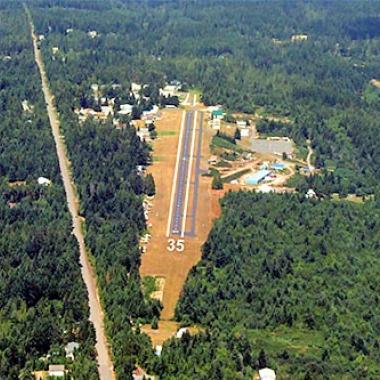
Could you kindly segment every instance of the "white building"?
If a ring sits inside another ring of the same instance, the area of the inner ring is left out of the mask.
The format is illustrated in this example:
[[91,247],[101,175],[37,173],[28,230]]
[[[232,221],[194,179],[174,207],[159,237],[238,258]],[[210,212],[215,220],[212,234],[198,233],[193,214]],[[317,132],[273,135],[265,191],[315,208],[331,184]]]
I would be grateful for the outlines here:
[[176,335],[176,339],[177,338],[181,339],[184,334],[188,331],[188,329],[183,327],[184,328],[180,328],[177,332]]
[[306,194],[305,197],[308,199],[316,198],[316,193],[313,189],[309,189]]
[[304,34],[297,34],[299,35],[294,35],[291,37],[291,41],[294,42],[303,41],[307,41],[308,39],[308,35]]
[[215,130],[220,130],[221,126],[221,120],[219,119],[213,119],[212,122],[212,128]]
[[120,107],[120,111],[117,113],[123,115],[128,115],[132,113],[133,105],[129,104],[121,104]]
[[89,37],[93,39],[97,37],[97,31],[93,30],[94,31],[89,31],[87,34]]
[[75,350],[79,349],[79,343],[75,342],[69,342],[65,347],[66,358],[71,360],[74,361],[74,354]]
[[260,380],[275,380],[276,378],[275,371],[271,369],[267,368],[264,368],[259,370],[259,376]]
[[105,115],[103,116],[108,117],[109,115],[113,115],[113,108],[110,106],[101,106],[101,112]]
[[250,129],[248,128],[241,128],[240,131],[241,137],[249,137],[250,135]]
[[162,345],[157,345],[155,348],[155,352],[156,356],[161,356],[162,350]]
[[157,116],[159,111],[159,107],[156,105],[155,104],[151,110],[144,111],[142,114],[142,119],[146,119],[153,118]]
[[247,126],[247,122],[244,120],[237,120],[236,123],[238,128],[246,128]]
[[51,185],[51,180],[47,178],[43,177],[39,177],[37,180],[38,184],[43,186],[47,186]]
[[159,90],[160,94],[161,95],[166,97],[171,96],[177,95],[178,87],[174,85],[168,85],[163,88],[165,89],[161,89]]
[[142,87],[142,85],[137,83],[132,82],[131,85],[131,91],[135,97],[135,98],[139,98],[140,96],[139,92],[141,91]]
[[64,378],[65,374],[65,366],[63,365],[49,365],[49,371],[48,369],[49,377],[60,377]]

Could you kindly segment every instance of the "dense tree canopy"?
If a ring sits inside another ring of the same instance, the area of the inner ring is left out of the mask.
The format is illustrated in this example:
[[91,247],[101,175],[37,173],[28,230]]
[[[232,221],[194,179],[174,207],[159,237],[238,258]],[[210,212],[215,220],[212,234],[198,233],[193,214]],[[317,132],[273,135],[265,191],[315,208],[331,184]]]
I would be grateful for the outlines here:
[[[380,274],[379,250],[380,242],[379,210],[373,201],[360,205],[338,202],[309,200],[297,195],[260,195],[252,193],[231,193],[222,201],[223,209],[222,216],[215,224],[203,249],[202,261],[191,271],[177,309],[177,317],[182,321],[200,323],[218,331],[233,331],[251,336],[251,344],[260,344],[269,354],[269,362],[278,369],[280,378],[304,379],[307,374],[311,378],[356,378],[364,375],[374,379],[380,375],[379,359],[379,320],[376,312],[379,308],[378,285],[376,279]],[[289,335],[298,343],[294,346],[289,345],[284,353],[284,342],[275,339],[277,334],[285,340]]]

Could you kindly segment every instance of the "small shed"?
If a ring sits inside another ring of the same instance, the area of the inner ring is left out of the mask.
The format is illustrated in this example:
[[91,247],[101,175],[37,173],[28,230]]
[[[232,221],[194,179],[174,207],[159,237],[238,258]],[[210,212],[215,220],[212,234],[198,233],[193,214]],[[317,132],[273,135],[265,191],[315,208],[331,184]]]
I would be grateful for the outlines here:
[[223,111],[219,109],[217,110],[212,111],[212,118],[215,119],[219,119],[219,120],[223,118]]
[[276,378],[275,371],[269,368],[264,368],[259,370],[259,376],[260,380],[275,380]]

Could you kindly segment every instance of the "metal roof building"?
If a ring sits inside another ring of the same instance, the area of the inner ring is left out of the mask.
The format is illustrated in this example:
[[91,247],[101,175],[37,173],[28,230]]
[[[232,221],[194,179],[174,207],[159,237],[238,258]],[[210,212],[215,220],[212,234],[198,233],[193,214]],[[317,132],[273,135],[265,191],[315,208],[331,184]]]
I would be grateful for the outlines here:
[[248,185],[257,185],[265,179],[271,172],[268,170],[261,170],[246,178],[245,183]]

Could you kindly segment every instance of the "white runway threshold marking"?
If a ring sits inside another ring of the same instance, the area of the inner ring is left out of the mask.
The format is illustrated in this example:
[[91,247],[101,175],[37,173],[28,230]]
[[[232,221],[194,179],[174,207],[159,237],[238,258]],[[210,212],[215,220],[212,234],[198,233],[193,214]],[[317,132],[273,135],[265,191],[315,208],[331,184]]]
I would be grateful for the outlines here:
[[170,231],[172,218],[174,199],[176,191],[176,186],[178,174],[178,170],[180,158],[180,155],[182,147],[182,142],[184,126],[185,123],[186,111],[182,111],[182,118],[181,122],[179,138],[178,143],[177,155],[175,168],[172,185],[170,202],[168,220],[166,234],[167,237],[171,236],[170,235]]
[[187,181],[186,190],[185,201],[183,217],[182,222],[181,235],[182,239],[185,236],[186,220],[188,205],[189,199],[190,185],[191,179],[192,165],[194,154],[195,139],[196,129],[197,115],[197,111],[195,111],[194,114],[194,121],[192,138],[191,147],[189,154],[189,159],[188,170]]

